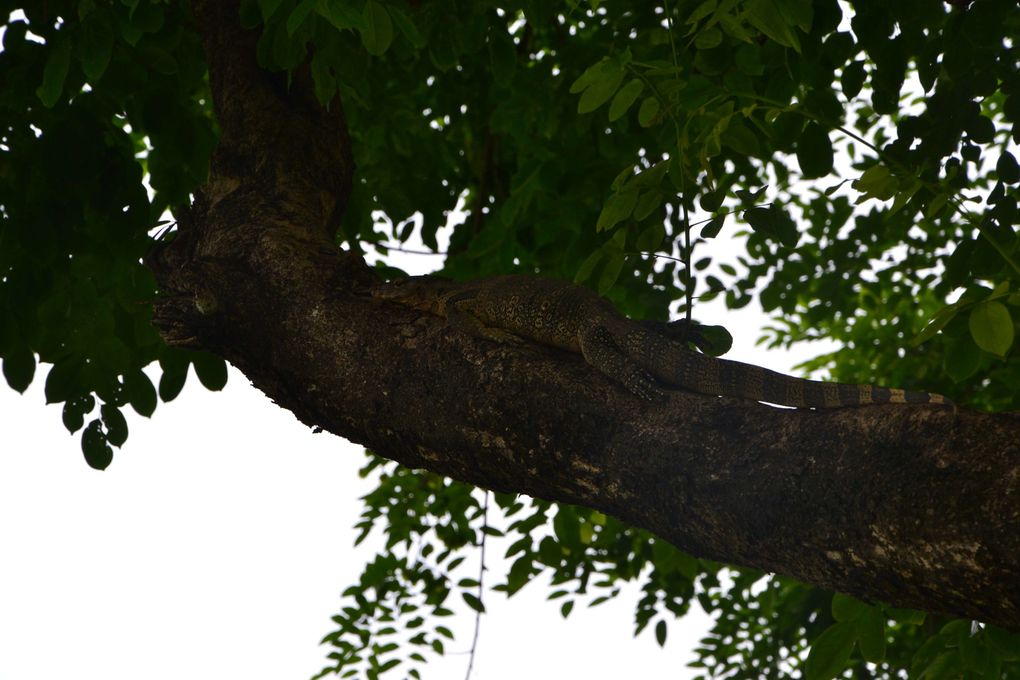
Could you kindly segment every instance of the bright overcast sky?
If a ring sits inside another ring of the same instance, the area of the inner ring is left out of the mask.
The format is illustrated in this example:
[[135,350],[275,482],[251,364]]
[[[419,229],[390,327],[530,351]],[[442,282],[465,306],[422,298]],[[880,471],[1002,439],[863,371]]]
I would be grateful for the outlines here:
[[[192,374],[181,398],[158,407],[152,421],[128,414],[131,436],[104,473],[86,467],[76,435],[69,435],[61,424],[60,406],[44,406],[42,370],[24,397],[0,383],[0,680],[228,678],[263,679],[307,678],[322,668],[328,650],[317,642],[334,627],[328,618],[341,607],[340,592],[355,581],[375,546],[352,547],[361,496],[370,489],[356,474],[364,459],[361,448],[328,434],[313,434],[288,412],[278,408],[234,369],[223,393],[205,392]],[[594,610],[579,605],[565,622],[556,603],[545,602],[546,580],[539,580],[508,601],[502,594],[488,593],[472,680],[573,677],[600,680],[628,677],[684,679],[695,674],[684,667],[707,622],[699,612],[671,626],[666,648],[659,648],[650,629],[633,639],[634,588]],[[730,313],[718,303],[697,306],[696,319],[724,325],[735,335],[734,350],[727,356],[785,371],[800,360],[831,348],[814,345],[796,355],[765,354],[753,346],[766,319],[752,307]],[[423,675],[428,680],[463,678],[475,616],[467,611],[451,625],[458,637],[443,659],[431,660]],[[440,265],[440,257],[409,257],[392,263],[419,274]],[[499,543],[487,552],[491,584],[505,568]],[[726,231],[707,250],[727,245]]]
[[[77,440],[61,426],[59,406],[44,407],[41,376],[24,397],[0,385],[0,680],[179,678],[306,678],[321,668],[327,649],[317,643],[332,627],[329,617],[339,609],[341,591],[355,581],[373,546],[353,547],[353,530],[367,485],[355,475],[364,458],[360,448],[328,434],[314,434],[233,371],[223,393],[208,393],[192,375],[180,399],[159,406],[152,420],[130,417],[131,436],[108,470],[99,473],[85,466]],[[474,680],[568,677],[607,680],[623,677],[686,678],[695,674],[683,666],[706,624],[703,616],[672,626],[665,650],[658,647],[650,630],[633,639],[633,591],[595,609],[580,607],[564,622],[542,579],[511,599],[488,593],[473,676]],[[795,361],[750,350],[764,319],[752,313],[717,310],[713,322],[726,324],[738,339],[732,356],[786,370]],[[463,678],[468,656],[448,652],[447,658],[429,663],[426,679]],[[447,651],[464,652],[469,646],[474,617],[465,613],[453,625],[458,638]],[[488,567],[499,574],[503,545],[489,549]]]

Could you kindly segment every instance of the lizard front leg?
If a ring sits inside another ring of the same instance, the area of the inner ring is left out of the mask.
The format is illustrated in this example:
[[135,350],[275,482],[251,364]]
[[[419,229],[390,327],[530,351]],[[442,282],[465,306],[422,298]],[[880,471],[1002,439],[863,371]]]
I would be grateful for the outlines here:
[[633,393],[644,400],[653,401],[664,397],[664,392],[659,388],[651,375],[623,353],[613,340],[610,332],[602,326],[595,326],[580,331],[578,338],[581,352],[588,363],[609,377],[624,385]]
[[509,344],[520,344],[524,342],[523,338],[501,328],[487,325],[473,313],[470,308],[472,299],[476,296],[473,291],[463,291],[449,296],[444,302],[443,312],[451,326],[469,335],[485,338],[498,342]]

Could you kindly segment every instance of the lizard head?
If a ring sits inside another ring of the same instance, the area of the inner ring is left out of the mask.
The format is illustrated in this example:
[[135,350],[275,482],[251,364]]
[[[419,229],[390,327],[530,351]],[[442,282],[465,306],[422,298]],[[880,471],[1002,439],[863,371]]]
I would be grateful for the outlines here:
[[372,289],[371,294],[374,299],[391,301],[402,305],[424,310],[442,313],[442,306],[448,293],[452,291],[456,284],[451,280],[429,275],[431,276],[413,277],[399,279],[385,283]]

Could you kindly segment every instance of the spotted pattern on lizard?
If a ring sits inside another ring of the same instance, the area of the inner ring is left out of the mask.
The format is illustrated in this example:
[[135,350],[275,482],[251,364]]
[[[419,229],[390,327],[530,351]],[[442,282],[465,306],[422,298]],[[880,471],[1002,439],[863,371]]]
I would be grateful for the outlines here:
[[588,363],[641,398],[651,400],[661,397],[663,387],[684,389],[699,393],[743,398],[803,408],[834,408],[871,404],[896,404],[913,403],[952,404],[947,398],[935,393],[874,386],[822,382],[793,377],[753,365],[703,355],[641,323],[622,316],[610,303],[586,288],[548,278],[508,275],[460,283],[433,277],[410,278],[385,284],[373,290],[373,296],[444,316],[451,325],[467,333],[505,343],[529,340],[581,354]]

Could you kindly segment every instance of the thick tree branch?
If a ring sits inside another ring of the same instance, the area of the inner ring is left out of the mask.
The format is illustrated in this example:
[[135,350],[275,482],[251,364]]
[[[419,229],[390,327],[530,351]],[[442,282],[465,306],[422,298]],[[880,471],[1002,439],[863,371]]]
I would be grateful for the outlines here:
[[[511,347],[465,337],[434,316],[370,299],[365,293],[376,281],[361,261],[332,247],[330,223],[349,190],[351,163],[339,105],[326,115],[306,107],[300,79],[293,90],[281,90],[253,64],[252,36],[237,37],[236,10],[211,2],[195,3],[205,40],[223,134],[210,177],[177,238],[153,257],[152,266],[163,289],[179,293],[157,303],[157,318],[168,341],[202,346],[228,358],[271,398],[307,424],[319,426],[411,467],[421,467],[488,488],[594,507],[653,532],[695,555],[772,571],[872,600],[985,621],[1020,630],[1020,414],[988,415],[923,406],[869,407],[819,412],[780,409],[735,400],[674,393],[665,404],[643,403],[587,366],[580,357],[537,346]],[[300,160],[291,152],[303,143]]]

